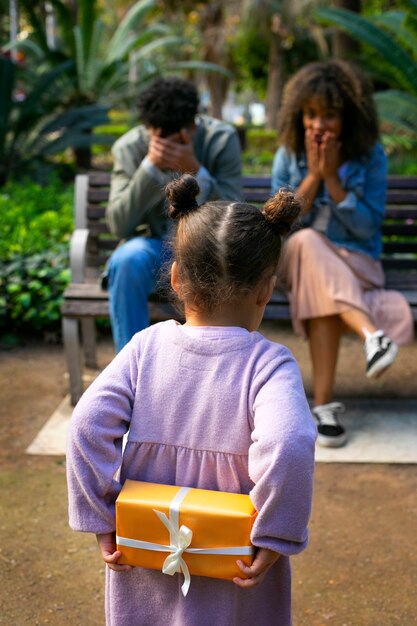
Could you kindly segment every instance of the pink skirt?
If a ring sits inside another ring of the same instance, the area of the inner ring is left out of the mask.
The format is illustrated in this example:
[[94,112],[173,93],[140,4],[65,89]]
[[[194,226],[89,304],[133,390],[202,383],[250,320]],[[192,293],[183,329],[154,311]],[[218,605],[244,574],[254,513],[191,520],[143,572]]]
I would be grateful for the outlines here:
[[286,242],[279,274],[279,282],[288,293],[291,309],[292,322],[295,332],[303,338],[307,338],[305,321],[312,318],[337,315],[351,309],[359,309],[371,317],[377,327],[399,345],[405,345],[413,342],[414,324],[410,308],[405,298],[398,292],[384,289],[385,279],[381,263],[364,254],[337,247],[324,235],[310,228],[306,228],[295,233]]

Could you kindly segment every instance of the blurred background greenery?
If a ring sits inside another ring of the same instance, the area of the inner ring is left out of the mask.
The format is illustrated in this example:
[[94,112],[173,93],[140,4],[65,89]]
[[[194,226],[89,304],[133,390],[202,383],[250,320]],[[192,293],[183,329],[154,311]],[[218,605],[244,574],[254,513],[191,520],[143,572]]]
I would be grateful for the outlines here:
[[210,1],[140,0],[136,2],[121,0],[0,0],[0,209],[3,215],[0,227],[0,335],[7,336],[23,329],[44,330],[59,325],[59,309],[63,290],[68,281],[68,243],[72,227],[72,199],[74,174],[88,169],[111,169],[110,145],[137,122],[135,102],[139,91],[158,75],[177,75],[194,81],[200,90],[203,111],[237,124],[242,141],[245,174],[269,174],[279,139],[276,128],[283,86],[295,71],[309,61],[334,57],[350,58],[360,64],[374,79],[376,102],[380,116],[382,140],[389,156],[390,173],[417,175],[417,0],[222,0]]

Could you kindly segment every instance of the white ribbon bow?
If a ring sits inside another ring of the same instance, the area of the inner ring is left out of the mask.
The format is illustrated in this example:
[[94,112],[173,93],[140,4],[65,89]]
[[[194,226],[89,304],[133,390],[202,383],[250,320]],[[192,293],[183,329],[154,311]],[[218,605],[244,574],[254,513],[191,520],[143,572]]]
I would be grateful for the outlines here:
[[190,586],[191,578],[188,567],[182,556],[183,552],[190,546],[192,539],[193,531],[183,524],[178,530],[169,518],[162,512],[152,509],[168,530],[170,534],[170,539],[171,543],[170,548],[176,551],[169,554],[165,560],[162,568],[162,572],[171,576],[178,572],[182,571],[184,578],[184,582],[181,588],[184,598],[187,594]]

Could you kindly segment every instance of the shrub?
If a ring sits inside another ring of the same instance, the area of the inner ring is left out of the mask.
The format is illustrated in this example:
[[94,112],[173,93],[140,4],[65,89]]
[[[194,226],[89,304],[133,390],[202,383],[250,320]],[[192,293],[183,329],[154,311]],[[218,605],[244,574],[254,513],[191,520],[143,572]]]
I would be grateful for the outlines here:
[[243,175],[271,175],[272,166],[274,155],[278,145],[277,135],[276,131],[262,128],[248,128],[246,132],[246,148],[243,153]]
[[33,330],[43,330],[56,327],[60,319],[60,309],[63,291],[69,282],[70,276],[70,271],[68,267],[68,248],[66,244],[60,244],[52,250],[32,255],[17,255],[10,261],[6,263],[0,262],[0,331]]
[[53,179],[48,186],[44,187],[30,181],[15,183],[9,183],[0,190],[0,209],[2,216],[0,226],[0,332],[13,332],[19,330],[43,330],[56,327],[60,319],[60,308],[63,292],[70,279],[68,252],[68,244],[73,227],[72,206],[73,189],[62,185],[58,179]]
[[28,180],[20,182],[8,183],[0,189],[0,212],[1,216],[0,225],[0,260],[4,262],[9,260],[17,254],[30,254],[46,251],[56,244],[68,242],[73,228],[73,188],[63,185],[57,178],[53,178],[48,185],[44,187]]

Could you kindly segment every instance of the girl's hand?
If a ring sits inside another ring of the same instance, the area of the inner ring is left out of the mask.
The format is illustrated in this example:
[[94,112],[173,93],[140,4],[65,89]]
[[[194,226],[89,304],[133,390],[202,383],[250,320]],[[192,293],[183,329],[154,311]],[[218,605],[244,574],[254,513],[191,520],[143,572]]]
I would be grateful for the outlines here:
[[120,557],[121,557],[122,553],[116,550],[116,543],[115,532],[110,533],[96,534],[97,540],[99,547],[103,559],[109,568],[115,571],[127,571],[133,569],[133,567],[129,565],[118,565],[117,562]]
[[269,549],[261,548],[257,552],[254,561],[250,567],[246,565],[241,561],[237,561],[238,566],[246,577],[244,578],[235,577],[233,581],[236,585],[242,588],[251,588],[260,585],[263,581],[268,571],[271,567],[279,558],[280,554]]

